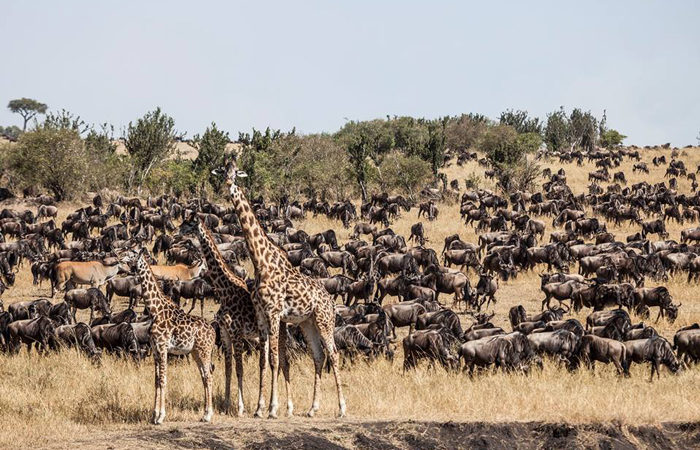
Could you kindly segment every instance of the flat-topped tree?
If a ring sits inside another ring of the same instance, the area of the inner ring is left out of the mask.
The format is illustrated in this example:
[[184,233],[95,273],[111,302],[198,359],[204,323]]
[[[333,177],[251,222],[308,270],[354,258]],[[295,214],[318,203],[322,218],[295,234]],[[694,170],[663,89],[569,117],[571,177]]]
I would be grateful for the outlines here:
[[20,114],[23,119],[23,131],[26,131],[27,123],[38,114],[45,114],[47,110],[47,105],[36,100],[22,97],[24,98],[11,100],[8,104],[8,108],[11,112]]

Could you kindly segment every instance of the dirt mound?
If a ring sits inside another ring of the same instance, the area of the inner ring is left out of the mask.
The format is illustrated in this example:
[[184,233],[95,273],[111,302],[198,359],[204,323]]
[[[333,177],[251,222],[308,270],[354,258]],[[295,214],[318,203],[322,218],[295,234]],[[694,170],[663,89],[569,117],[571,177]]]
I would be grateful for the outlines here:
[[124,448],[137,446],[143,448],[242,448],[259,449],[282,448],[307,449],[338,449],[345,448],[368,449],[453,449],[457,448],[484,449],[538,448],[552,449],[565,448],[598,448],[613,449],[656,448],[661,449],[684,448],[697,448],[700,444],[700,423],[666,424],[655,426],[628,426],[616,424],[586,424],[580,425],[545,423],[475,423],[403,422],[321,421],[297,419],[274,421],[243,420],[222,424],[168,424],[161,428],[145,427],[112,433],[90,433],[90,437],[77,440],[71,444],[92,447]]

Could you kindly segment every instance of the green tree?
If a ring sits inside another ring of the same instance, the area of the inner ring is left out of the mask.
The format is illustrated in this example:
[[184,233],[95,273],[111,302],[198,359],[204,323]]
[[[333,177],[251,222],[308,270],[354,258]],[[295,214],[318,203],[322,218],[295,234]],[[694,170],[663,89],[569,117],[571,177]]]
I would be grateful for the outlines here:
[[361,198],[364,203],[367,199],[367,185],[371,168],[370,164],[370,160],[374,155],[375,143],[369,133],[361,130],[359,133],[353,134],[346,138],[346,150],[349,161],[351,173],[361,192]]
[[378,171],[379,177],[380,187],[382,191],[397,191],[408,196],[410,198],[414,199],[417,193],[431,178],[433,174],[429,163],[416,156],[408,156],[396,150],[391,152],[383,159]]
[[43,124],[44,127],[55,129],[67,129],[76,131],[81,135],[91,129],[91,126],[86,123],[79,115],[76,115],[64,109],[57,112],[51,112],[47,114]]
[[544,131],[544,141],[549,151],[554,152],[562,151],[570,145],[569,140],[570,135],[569,126],[569,120],[562,106],[560,109],[547,115],[547,122]]
[[569,118],[569,142],[582,148],[586,151],[593,151],[598,138],[598,124],[597,120],[590,111],[584,113],[580,108],[575,108],[572,112]]
[[500,124],[512,126],[518,133],[531,133],[542,134],[542,125],[539,118],[533,117],[529,117],[529,112],[520,110],[515,111],[510,109],[501,113],[499,120]]
[[444,163],[444,155],[446,144],[446,135],[445,131],[449,118],[446,117],[442,119],[428,122],[428,132],[429,136],[423,154],[423,159],[429,162],[434,176],[438,174],[438,170]]
[[197,157],[193,163],[193,168],[200,179],[200,195],[202,195],[204,188],[204,183],[207,182],[211,185],[215,193],[219,193],[225,181],[224,175],[219,173],[212,173],[213,170],[221,167],[225,164],[226,148],[230,140],[227,132],[219,130],[214,122],[204,131],[203,136],[195,135],[191,144],[199,151]]
[[22,130],[26,132],[27,123],[38,114],[45,114],[47,109],[47,105],[33,99],[23,97],[23,98],[11,100],[8,104],[8,108],[11,112],[20,114],[24,121]]
[[518,144],[518,133],[514,128],[508,125],[497,125],[489,128],[482,138],[481,145],[481,150],[485,152],[487,157],[495,167],[512,166],[521,162],[525,154],[525,149]]
[[7,162],[10,169],[24,186],[42,186],[52,192],[57,201],[73,198],[80,193],[89,185],[88,178],[91,169],[85,146],[79,134],[75,130],[38,127],[35,131],[22,133],[16,145],[11,147]]
[[611,148],[616,147],[622,145],[624,140],[627,136],[623,135],[616,130],[612,129],[607,129],[601,133],[599,141],[602,146],[606,148]]
[[445,130],[447,148],[459,151],[464,151],[469,149],[476,145],[486,131],[489,121],[485,116],[477,114],[463,114],[458,117],[453,117],[449,119]]
[[155,165],[167,159],[175,149],[175,140],[178,136],[173,119],[166,114],[162,113],[161,108],[147,113],[134,124],[129,122],[125,143],[126,149],[131,159],[132,169],[127,181],[127,186],[130,191],[136,185],[139,194],[144,182]]

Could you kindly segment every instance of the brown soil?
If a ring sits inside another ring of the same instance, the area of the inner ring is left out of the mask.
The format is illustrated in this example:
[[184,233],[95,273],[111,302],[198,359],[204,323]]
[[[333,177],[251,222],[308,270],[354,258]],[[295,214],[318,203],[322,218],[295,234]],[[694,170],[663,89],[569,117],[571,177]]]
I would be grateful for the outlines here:
[[562,424],[531,422],[527,423],[476,423],[394,421],[308,420],[295,418],[275,421],[246,419],[220,424],[169,423],[161,427],[147,426],[86,434],[70,442],[61,442],[57,447],[106,448],[114,449],[129,448],[206,448],[229,449],[249,448],[254,449],[336,449],[345,448],[368,449],[441,449],[473,448],[484,449],[541,448],[548,449],[577,448],[626,449],[643,448],[664,449],[681,448],[688,449],[700,447],[700,423],[675,423],[641,426],[625,426],[617,424]]

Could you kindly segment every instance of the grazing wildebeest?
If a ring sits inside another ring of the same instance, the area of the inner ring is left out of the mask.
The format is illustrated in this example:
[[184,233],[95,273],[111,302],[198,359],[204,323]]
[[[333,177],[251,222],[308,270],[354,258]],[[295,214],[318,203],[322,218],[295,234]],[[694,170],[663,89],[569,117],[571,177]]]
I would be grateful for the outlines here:
[[650,381],[652,381],[655,370],[659,379],[660,375],[659,369],[662,364],[666,366],[672,373],[676,373],[681,369],[681,365],[673,352],[671,344],[667,340],[658,336],[648,339],[632,340],[624,342],[627,352],[628,368],[631,362],[640,363],[651,362],[651,370]]
[[667,288],[663,286],[659,286],[654,288],[636,288],[634,291],[634,308],[645,307],[658,307],[659,311],[656,320],[658,323],[659,318],[667,316],[669,322],[673,323],[677,317],[678,307],[673,307],[676,305],[672,305],[672,298]]
[[63,325],[56,328],[56,334],[57,338],[61,344],[69,348],[77,348],[90,358],[98,360],[101,352],[97,349],[93,340],[90,327],[86,324],[81,322],[73,325]]
[[22,343],[27,344],[27,351],[30,352],[33,344],[36,344],[38,352],[44,352],[56,347],[56,337],[55,326],[50,318],[42,315],[33,319],[18,320],[9,324],[8,329],[8,347],[10,352],[14,354],[18,353]]
[[679,359],[687,364],[700,362],[700,326],[697,322],[692,325],[682,328],[675,333],[674,340],[673,349],[677,351],[678,357]]
[[416,367],[418,360],[423,359],[428,359],[431,367],[433,367],[436,360],[447,370],[456,370],[459,366],[459,359],[454,353],[452,349],[456,342],[449,330],[442,328],[438,330],[425,330],[417,331],[403,339],[404,359],[404,370],[408,370]]
[[99,311],[103,315],[109,316],[111,313],[111,309],[106,297],[98,288],[90,288],[88,289],[73,289],[66,292],[64,300],[71,308],[73,320],[77,322],[76,317],[76,313],[77,309],[90,309],[90,317],[89,321],[92,322],[95,310]]
[[592,371],[596,361],[602,362],[606,364],[612,362],[616,368],[618,374],[627,374],[627,353],[625,345],[621,342],[616,340],[589,334],[582,337],[580,341],[580,345],[579,356],[587,365]]
[[188,314],[192,312],[198,299],[200,302],[200,316],[203,317],[204,303],[204,299],[208,297],[213,297],[214,293],[213,288],[203,278],[197,278],[187,281],[168,281],[168,290],[164,289],[164,293],[170,297],[175,303],[179,305],[182,298],[191,300],[192,302]]
[[101,348],[110,352],[114,352],[119,356],[123,354],[132,354],[132,357],[137,358],[139,354],[139,348],[132,324],[126,323],[110,324],[94,326],[91,330],[92,337],[97,347]]

